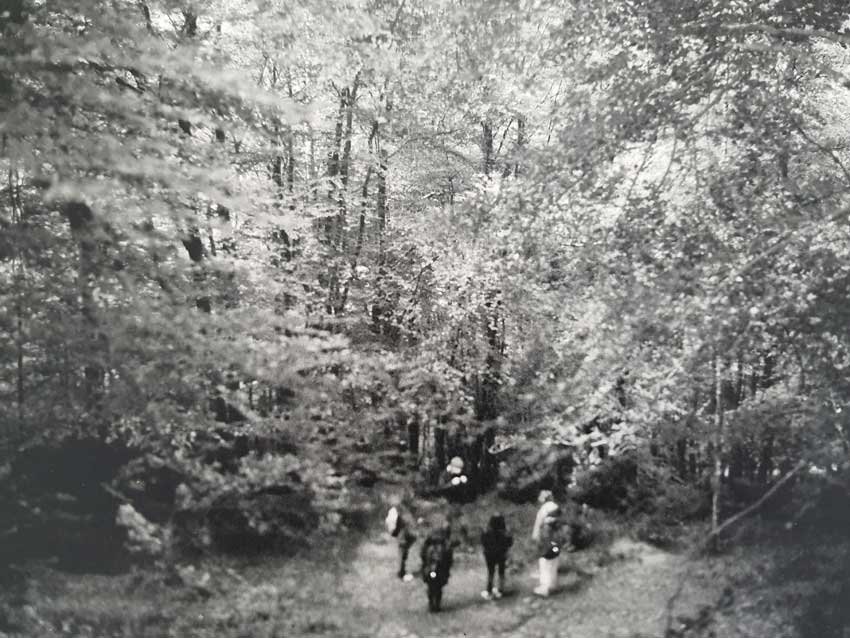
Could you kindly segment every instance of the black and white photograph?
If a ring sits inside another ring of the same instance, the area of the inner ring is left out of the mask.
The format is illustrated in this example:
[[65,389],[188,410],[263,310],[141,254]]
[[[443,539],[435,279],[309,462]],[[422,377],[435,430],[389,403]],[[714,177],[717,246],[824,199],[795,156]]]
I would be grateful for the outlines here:
[[0,638],[850,638],[850,0],[0,0]]

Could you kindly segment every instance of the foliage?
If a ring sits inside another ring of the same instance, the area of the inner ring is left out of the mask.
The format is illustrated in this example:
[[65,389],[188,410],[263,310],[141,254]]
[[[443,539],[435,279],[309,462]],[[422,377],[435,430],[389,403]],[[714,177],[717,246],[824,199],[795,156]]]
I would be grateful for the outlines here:
[[123,504],[118,507],[117,524],[127,530],[129,548],[131,552],[153,558],[160,558],[165,552],[168,541],[162,529],[146,519],[129,504]]
[[[530,444],[504,466],[502,492],[524,500],[545,484],[568,480],[543,440],[569,449],[579,496],[594,505],[650,516],[646,534],[704,513],[710,492],[714,523],[754,499],[800,460],[819,469],[843,466],[850,442],[847,314],[848,236],[847,4],[836,0],[571,2],[353,0],[339,3],[151,0],[137,3],[15,0],[0,18],[0,163],[6,182],[0,193],[0,418],[12,475],[5,497],[17,517],[33,519],[32,494],[64,513],[64,485],[38,490],[15,460],[18,444],[78,438],[125,444],[143,459],[124,459],[85,490],[111,527],[122,495],[149,524],[167,527],[189,548],[237,547],[246,534],[254,547],[281,547],[315,529],[331,531],[360,520],[352,489],[413,468],[431,481],[453,454],[463,454],[485,489],[495,482],[493,450],[501,436]],[[154,546],[155,530],[125,508],[122,518],[140,544]]]

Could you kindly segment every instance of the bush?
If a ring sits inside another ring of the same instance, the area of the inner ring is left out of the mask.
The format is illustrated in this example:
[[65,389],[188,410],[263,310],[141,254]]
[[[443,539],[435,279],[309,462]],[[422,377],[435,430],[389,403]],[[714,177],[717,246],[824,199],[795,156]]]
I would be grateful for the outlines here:
[[85,572],[122,572],[141,558],[157,560],[170,551],[196,553],[214,549],[238,553],[270,550],[290,552],[320,527],[321,521],[327,525],[362,524],[362,517],[350,506],[347,489],[326,465],[280,451],[294,449],[284,436],[277,443],[273,432],[261,436],[240,433],[233,436],[189,437],[177,447],[152,440],[146,449],[130,447],[120,440],[105,441],[97,438],[66,437],[35,442],[15,452],[3,468],[4,480],[0,481],[0,511],[4,512],[2,532],[4,536],[0,565],[31,558],[59,557],[59,568]]
[[676,543],[683,530],[683,523],[707,516],[710,511],[710,493],[700,487],[682,483],[669,468],[650,457],[644,459],[636,451],[627,454],[608,457],[595,466],[577,473],[575,485],[571,490],[571,496],[575,500],[595,508],[624,514],[635,520],[634,533],[641,540],[660,546],[670,546]]
[[7,475],[0,485],[0,510],[3,514],[3,542],[0,563],[9,563],[33,558],[56,557],[60,568],[75,571],[115,572],[124,570],[129,565],[124,547],[125,533],[115,525],[115,517],[120,500],[102,486],[113,480],[120,468],[139,453],[117,440],[107,441],[83,436],[67,436],[54,439],[35,440],[14,452],[9,461]]
[[127,544],[130,552],[143,557],[156,559],[161,558],[166,554],[170,544],[170,535],[166,529],[149,521],[143,516],[130,504],[121,504],[118,509],[116,520],[117,525],[127,530]]
[[199,461],[186,461],[182,464],[185,480],[177,489],[172,522],[176,544],[182,552],[200,552],[212,549],[239,554],[267,551],[291,551],[318,527],[318,515],[314,508],[314,494],[305,475],[305,464],[293,455],[269,455],[260,456],[249,455],[242,459],[235,474]]
[[564,446],[548,446],[542,447],[538,444],[519,445],[512,450],[500,465],[497,489],[500,496],[505,499],[517,503],[532,502],[537,498],[541,490],[548,489],[560,493],[565,492],[575,465],[572,448]]
[[593,508],[611,511],[622,512],[632,511],[643,497],[646,486],[638,486],[638,462],[635,454],[609,457],[602,460],[598,465],[576,472],[575,483],[572,493],[574,500],[588,505]]

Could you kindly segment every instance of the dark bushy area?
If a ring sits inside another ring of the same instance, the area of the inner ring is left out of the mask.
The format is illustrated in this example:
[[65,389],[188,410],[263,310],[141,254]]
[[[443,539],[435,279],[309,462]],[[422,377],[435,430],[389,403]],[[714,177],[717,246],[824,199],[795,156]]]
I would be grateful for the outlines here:
[[777,588],[784,588],[789,600],[799,612],[796,618],[802,638],[845,638],[850,630],[850,533],[850,470],[845,469],[821,475],[805,476],[798,481],[782,504],[782,511],[789,521],[785,524],[786,536],[777,543],[785,550],[780,554],[777,562],[780,566],[774,573]]
[[74,571],[90,569],[94,571],[116,572],[126,568],[128,563],[124,546],[125,534],[114,524],[118,500],[103,487],[114,479],[121,467],[138,454],[120,442],[107,443],[93,438],[70,437],[57,441],[50,440],[35,442],[17,451],[8,462],[0,488],[0,520],[3,524],[3,542],[0,546],[0,560],[4,565],[14,561],[55,556],[60,567]]
[[254,553],[264,551],[290,551],[303,544],[320,524],[319,505],[335,515],[332,522],[358,524],[357,515],[342,496],[342,481],[310,463],[301,462],[295,454],[296,448],[285,436],[228,433],[199,437],[186,449],[170,455],[162,445],[158,452],[129,446],[123,441],[74,436],[36,441],[11,453],[0,484],[0,520],[3,526],[0,562],[3,566],[35,559],[55,559],[58,568],[70,571],[114,573],[125,570],[134,562],[199,552]]
[[566,446],[542,445],[529,442],[525,444],[518,445],[509,451],[502,460],[499,466],[499,477],[497,488],[499,495],[507,500],[517,503],[521,503],[534,501],[541,490],[548,489],[560,493],[565,492],[575,465],[573,453],[573,448]]
[[603,458],[597,465],[576,471],[575,483],[570,492],[571,498],[580,503],[585,503],[592,508],[623,514],[634,520],[635,535],[641,540],[660,546],[669,546],[675,544],[681,534],[683,524],[704,518],[710,513],[710,493],[695,486],[686,484],[677,479],[671,469],[659,463],[644,459],[636,452]]
[[802,598],[799,608],[798,627],[803,638],[845,638],[850,630],[850,569],[850,544],[845,534],[843,538],[833,537],[830,542],[813,544],[810,538],[802,555],[779,572],[781,578],[795,583]]

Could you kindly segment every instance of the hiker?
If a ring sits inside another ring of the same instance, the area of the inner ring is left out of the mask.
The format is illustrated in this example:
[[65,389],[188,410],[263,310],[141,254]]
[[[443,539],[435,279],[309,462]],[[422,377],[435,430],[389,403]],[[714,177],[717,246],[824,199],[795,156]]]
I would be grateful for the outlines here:
[[537,500],[542,504],[536,516],[532,532],[532,539],[538,543],[539,585],[533,590],[535,594],[542,596],[548,596],[557,586],[558,571],[560,555],[564,545],[562,536],[561,511],[553,496],[552,492],[548,490],[542,490]]
[[405,503],[403,497],[393,497],[385,522],[386,530],[397,539],[399,554],[399,567],[397,575],[404,582],[411,582],[414,576],[406,571],[406,564],[411,546],[415,543],[416,535],[413,530],[413,515]]
[[467,482],[467,478],[464,472],[464,463],[460,456],[454,456],[450,461],[445,470],[444,482],[449,485],[451,485],[456,487]]
[[427,588],[429,611],[434,612],[440,611],[442,596],[442,590],[449,580],[451,567],[453,562],[453,551],[450,528],[447,524],[436,527],[428,536],[423,543],[420,554],[422,565],[422,576]]
[[469,494],[469,481],[464,469],[464,461],[458,456],[454,456],[445,469],[441,478],[441,487],[440,491],[450,502],[467,502]]
[[[513,542],[513,537],[507,533],[505,519],[501,512],[490,517],[486,530],[481,533],[481,541],[488,573],[486,589],[480,593],[485,600],[497,599],[501,598],[505,579],[505,568],[508,552]],[[499,587],[493,587],[495,571],[498,571]]]

